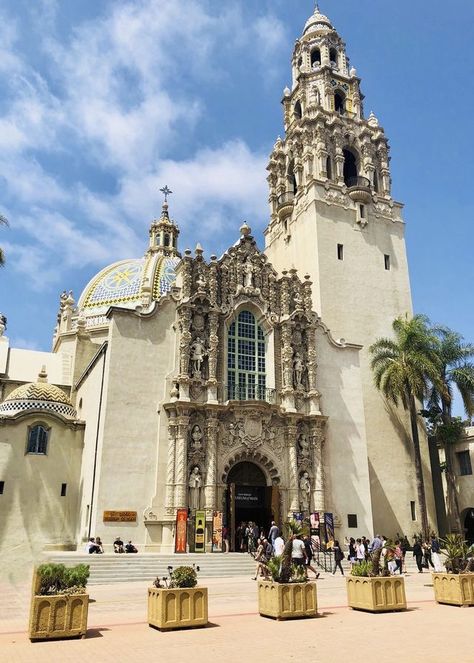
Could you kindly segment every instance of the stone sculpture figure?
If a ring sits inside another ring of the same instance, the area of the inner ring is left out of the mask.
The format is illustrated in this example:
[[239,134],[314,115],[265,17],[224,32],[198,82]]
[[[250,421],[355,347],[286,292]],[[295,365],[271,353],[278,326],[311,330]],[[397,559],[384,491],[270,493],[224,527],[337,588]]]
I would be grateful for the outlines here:
[[244,270],[244,275],[245,273],[244,282],[244,286],[247,288],[253,288],[253,282],[254,268],[250,260],[245,261]]
[[203,445],[202,441],[203,435],[200,427],[196,424],[193,428],[191,432],[191,450],[197,452],[203,450]]
[[304,472],[301,477],[299,482],[301,510],[304,512],[309,512],[310,506],[310,502],[311,484],[308,472]]
[[307,436],[303,433],[302,432],[299,439],[300,455],[302,459],[309,459],[310,455],[310,443]]
[[195,466],[192,470],[189,479],[188,483],[189,489],[189,507],[192,511],[200,509],[200,496],[202,484],[202,478],[200,470],[198,466]]
[[191,362],[193,374],[194,377],[201,377],[201,371],[203,362],[206,355],[206,350],[205,346],[200,337],[197,337],[191,346]]
[[293,363],[294,383],[296,388],[302,388],[303,384],[302,380],[303,376],[304,366],[301,354],[297,351],[294,357]]

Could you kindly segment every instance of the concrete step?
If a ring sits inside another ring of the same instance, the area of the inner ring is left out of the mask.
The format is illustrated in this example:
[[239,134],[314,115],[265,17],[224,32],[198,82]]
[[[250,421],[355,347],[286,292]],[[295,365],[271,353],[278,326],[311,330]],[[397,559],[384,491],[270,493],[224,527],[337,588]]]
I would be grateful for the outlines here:
[[232,577],[253,575],[255,571],[255,563],[252,557],[246,554],[235,553],[223,554],[187,554],[173,555],[150,553],[127,554],[119,555],[113,553],[100,555],[71,552],[45,553],[45,561],[60,563],[70,567],[84,562],[90,566],[90,573],[89,584],[110,584],[118,582],[123,582],[147,580],[151,581],[157,576],[162,577],[168,574],[167,566],[195,565],[200,567],[199,577]]

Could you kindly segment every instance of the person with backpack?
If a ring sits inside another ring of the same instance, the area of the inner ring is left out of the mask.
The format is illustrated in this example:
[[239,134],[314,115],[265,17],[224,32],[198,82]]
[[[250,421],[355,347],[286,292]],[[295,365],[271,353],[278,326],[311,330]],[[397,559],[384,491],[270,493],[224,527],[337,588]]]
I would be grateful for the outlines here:
[[344,577],[344,573],[341,562],[344,558],[344,554],[339,546],[339,542],[337,540],[334,542],[333,549],[335,566],[332,575],[335,575],[337,569],[339,568]]
[[314,557],[312,544],[309,536],[305,535],[303,538],[303,544],[304,542],[306,556],[305,563],[306,577],[308,577],[308,569],[312,571],[315,575],[315,579],[319,578],[320,574],[321,573],[317,572],[311,564],[313,557]]

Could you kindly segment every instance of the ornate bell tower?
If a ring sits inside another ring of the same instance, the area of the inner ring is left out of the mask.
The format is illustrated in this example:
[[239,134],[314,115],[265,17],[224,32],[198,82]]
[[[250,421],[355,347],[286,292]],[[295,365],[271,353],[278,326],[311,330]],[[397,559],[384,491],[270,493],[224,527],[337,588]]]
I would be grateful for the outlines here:
[[[292,84],[284,90],[283,100],[285,136],[276,140],[268,165],[270,221],[265,231],[265,253],[279,273],[292,268],[311,275],[314,308],[335,336],[362,346],[360,356],[374,526],[390,532],[413,531],[410,501],[417,500],[411,452],[403,439],[403,431],[373,386],[368,348],[379,336],[390,336],[393,318],[412,311],[401,204],[392,199],[388,140],[374,113],[365,119],[361,81],[346,54],[345,44],[329,20],[316,6],[315,11],[305,24],[302,36],[296,42],[291,62]],[[428,453],[425,447],[426,485],[430,486]],[[428,489],[427,500],[432,508],[432,500]],[[397,412],[396,419],[406,416]]]

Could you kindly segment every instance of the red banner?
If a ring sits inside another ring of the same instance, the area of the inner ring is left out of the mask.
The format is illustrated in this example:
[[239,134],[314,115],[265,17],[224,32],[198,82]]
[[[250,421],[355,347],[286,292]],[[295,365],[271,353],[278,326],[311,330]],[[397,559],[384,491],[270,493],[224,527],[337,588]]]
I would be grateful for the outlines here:
[[187,526],[188,510],[183,508],[177,510],[176,518],[175,537],[175,553],[186,553],[187,549]]
[[222,512],[218,511],[213,511],[213,522],[212,545],[212,552],[222,552],[222,548],[223,538],[222,534],[223,528],[223,516]]

